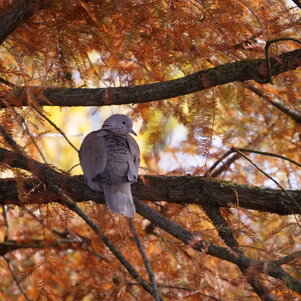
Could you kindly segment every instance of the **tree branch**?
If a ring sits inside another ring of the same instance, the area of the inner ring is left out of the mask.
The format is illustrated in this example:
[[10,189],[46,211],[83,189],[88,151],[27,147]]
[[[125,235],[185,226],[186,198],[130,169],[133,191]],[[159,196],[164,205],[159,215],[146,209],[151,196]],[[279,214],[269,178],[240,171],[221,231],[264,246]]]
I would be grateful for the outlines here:
[[[152,295],[154,295],[153,287],[147,283],[139,274],[126,258],[122,254],[118,249],[111,241],[90,218],[80,207],[78,207],[76,203],[71,199],[59,188],[54,184],[51,189],[54,189],[56,194],[61,198],[61,203],[67,207],[81,217],[103,242],[109,249],[124,267],[128,272],[146,291]],[[162,301],[163,300],[159,297],[158,301]]]
[[259,96],[264,100],[266,101],[294,120],[295,122],[300,124],[301,122],[301,112],[300,112],[293,110],[279,101],[276,97],[273,97],[273,98],[269,96],[257,87],[254,85],[249,84],[251,83],[243,83],[243,87],[244,86]]
[[[213,224],[215,228],[218,231],[219,235],[230,249],[238,255],[246,258],[243,252],[239,247],[239,244],[236,239],[230,227],[227,222],[222,215],[219,206],[214,205],[207,203],[203,203],[202,207],[209,218]],[[262,300],[271,301],[276,299],[271,295],[258,276],[258,272],[253,275],[253,273],[249,273],[247,269],[241,266],[238,267],[244,275],[245,275],[246,279],[257,294]]]
[[63,244],[69,244],[69,245],[73,243],[81,243],[77,240],[67,239],[62,239],[51,243],[45,244],[45,240],[35,240],[31,243],[23,243],[12,240],[8,240],[1,242],[0,243],[0,256],[4,256],[8,253],[19,249],[41,249],[58,247]]
[[[221,207],[228,207],[237,206],[237,198],[239,199],[239,207],[284,215],[295,213],[296,214],[300,213],[301,201],[301,191],[297,190],[285,190],[293,198],[288,198],[286,194],[281,190],[275,189],[266,189],[254,186],[240,185],[216,179],[210,179],[202,177],[182,176],[144,176],[144,182],[140,179],[132,185],[132,189],[133,195],[139,199],[154,201],[164,201],[172,203],[185,204],[201,204],[205,200],[212,199]],[[80,202],[91,200],[104,203],[103,194],[90,190],[85,183],[82,176],[70,177],[55,170],[47,165],[43,164],[19,154],[0,148],[0,161],[10,166],[27,170],[33,170],[35,175],[45,184],[55,184],[66,190],[71,195],[73,199]],[[23,197],[23,203],[19,200],[17,186],[15,179],[0,179],[0,204],[16,204],[21,205],[25,202],[30,203],[47,203],[57,201],[58,197],[51,191],[47,185],[40,185],[40,181],[35,178],[24,178],[23,183],[26,194]]]
[[141,242],[138,236],[135,226],[133,222],[133,219],[129,219],[129,226],[132,233],[134,237],[134,240],[139,251],[143,260],[145,267],[152,285],[153,289],[154,300],[156,301],[160,301],[160,299],[161,299],[159,294],[158,289],[156,282],[155,276],[153,272],[149,261],[147,257]]
[[186,244],[190,245],[193,249],[206,252],[207,254],[235,264],[242,270],[252,269],[253,272],[254,268],[257,272],[264,273],[275,278],[282,280],[286,285],[297,293],[301,294],[301,282],[288,274],[279,266],[273,263],[267,263],[248,258],[239,253],[233,253],[227,248],[220,247],[212,244],[204,243],[199,235],[191,232],[170,220],[155,210],[151,208],[142,202],[135,200],[135,205],[137,212],[145,218],[146,218],[154,224]]
[[17,276],[16,276],[14,271],[10,263],[10,261],[7,257],[3,256],[3,257],[7,264],[9,269],[16,284],[22,294],[27,301],[32,301],[32,299],[30,299],[22,287],[20,281],[19,281]]
[[45,8],[44,3],[50,4],[45,1],[37,0],[39,1],[31,0],[15,0],[8,8],[4,10],[0,17],[0,46],[6,38],[23,22],[34,14],[36,10],[40,9]]
[[[193,247],[194,249],[204,251],[208,254],[221,259],[234,263],[240,267],[246,269],[256,264],[260,272],[264,272],[271,276],[282,280],[291,288],[301,294],[301,282],[295,279],[288,274],[280,267],[274,264],[259,262],[247,258],[239,254],[234,254],[227,249],[210,244],[206,244],[199,236],[190,232],[184,228],[176,224],[153,209],[143,203],[136,200],[135,203],[137,213],[148,219],[155,225],[161,228],[176,238]],[[82,196],[82,201],[87,200],[93,200],[97,202],[103,201],[102,194],[94,192],[88,189],[86,185],[77,178],[73,178],[62,174],[50,167],[40,163],[32,159],[24,157],[22,154],[16,154],[10,151],[0,148],[0,161],[4,162],[10,166],[30,170],[47,185],[52,186],[57,186],[77,199]],[[148,183],[152,182],[150,186],[146,186],[140,181],[140,187],[145,187],[148,189],[154,184],[151,190],[153,191],[156,186],[165,187],[169,180],[177,181],[168,187],[169,195],[167,190],[160,196],[166,198],[173,196],[177,199],[177,194],[173,194],[173,190],[177,192],[177,186],[182,185],[180,183],[184,182],[184,186],[187,185],[187,181],[190,182],[190,187],[185,187],[181,196],[187,198],[187,192],[194,194],[205,194],[206,198],[201,201],[206,201],[207,197],[210,201],[210,199],[222,200],[225,196],[225,192],[230,193],[236,197],[232,187],[220,193],[220,197],[216,197],[215,190],[226,188],[226,183],[222,184],[218,182],[198,177],[196,178],[190,176],[186,177],[156,177],[150,176],[146,178]],[[259,188],[253,188],[250,192],[250,199],[255,197],[257,193],[262,190]],[[150,190],[145,190],[146,195],[141,199],[147,199],[147,197],[152,195]],[[262,198],[265,202],[269,194],[264,190]],[[18,200],[16,204],[24,206],[25,203]],[[217,185],[211,192],[210,185]],[[238,187],[242,186],[247,191],[249,187],[242,185],[238,185]],[[45,202],[45,194],[43,200],[39,199],[39,203]],[[201,186],[196,185],[198,181],[202,182]],[[71,202],[70,207],[74,206],[75,202]],[[155,196],[160,195],[155,191]],[[37,190],[42,189],[37,186]],[[52,202],[56,199],[52,197]],[[265,270],[261,269],[264,265]],[[206,188],[203,187],[206,182]]]
[[[142,103],[167,99],[204,90],[208,88],[233,82],[238,81],[254,80],[260,83],[265,83],[268,76],[265,59],[250,59],[222,65],[212,68],[203,70],[178,79],[168,81],[127,87],[88,89],[76,88],[50,88],[42,89],[39,87],[21,87],[6,91],[2,91],[0,99],[0,107],[34,105],[30,99],[35,95],[35,102],[42,106],[95,106],[116,105],[136,103]],[[289,70],[293,70],[301,66],[301,49],[297,49],[283,54],[276,57],[270,58],[271,70],[271,75],[274,76]],[[27,93],[31,93],[31,97],[27,97]]]

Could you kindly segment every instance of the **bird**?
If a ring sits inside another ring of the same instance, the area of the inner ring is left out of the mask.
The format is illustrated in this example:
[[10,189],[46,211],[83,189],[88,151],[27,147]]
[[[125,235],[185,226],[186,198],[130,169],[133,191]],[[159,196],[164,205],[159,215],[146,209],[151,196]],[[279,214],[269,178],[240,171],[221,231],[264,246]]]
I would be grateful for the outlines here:
[[135,213],[135,207],[133,201],[131,190],[131,184],[138,180],[138,173],[140,162],[140,150],[138,144],[130,134],[137,135],[133,130],[133,122],[128,116],[121,114],[114,114],[104,121],[102,128],[88,134],[84,139],[80,147],[79,154],[80,163],[84,174],[87,185],[94,191],[103,191],[106,203],[112,213],[122,214],[127,217],[133,218]]

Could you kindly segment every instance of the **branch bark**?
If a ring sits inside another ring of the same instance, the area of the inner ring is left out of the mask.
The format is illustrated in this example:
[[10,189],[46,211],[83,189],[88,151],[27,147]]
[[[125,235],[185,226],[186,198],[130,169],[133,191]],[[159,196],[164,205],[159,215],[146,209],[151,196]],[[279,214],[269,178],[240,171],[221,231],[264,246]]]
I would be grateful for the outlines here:
[[[268,73],[266,69],[266,59],[250,59],[222,65],[212,68],[203,70],[178,79],[168,81],[128,87],[90,89],[74,88],[47,88],[43,89],[39,87],[16,87],[11,90],[1,92],[0,99],[0,108],[11,106],[24,106],[33,105],[37,103],[42,106],[95,106],[116,105],[136,103],[142,103],[167,99],[204,90],[208,88],[233,82],[238,81],[254,80],[262,84],[267,83],[267,79]],[[270,59],[271,63],[271,75],[275,76],[286,71],[295,69],[301,66],[301,48],[297,50],[285,53],[276,57]],[[32,99],[35,99],[35,103],[32,103]]]
[[[203,251],[212,256],[234,263],[244,272],[249,268],[254,269],[254,266],[258,272],[266,274],[283,281],[289,287],[301,294],[301,282],[292,277],[279,266],[274,263],[265,263],[251,259],[237,252],[235,254],[226,248],[220,247],[210,243],[204,242],[200,236],[192,233],[186,229],[178,225],[145,204],[135,199],[136,212],[141,215],[176,238],[189,245],[196,250]],[[74,197],[78,198],[82,196],[84,200],[92,199],[96,201],[103,200],[103,196],[88,189],[84,183],[77,178],[72,178],[59,172],[48,166],[26,157],[22,154],[17,154],[7,150],[0,148],[0,161],[4,162],[11,167],[21,168],[30,171],[45,184],[50,186],[58,186],[63,191]],[[224,184],[214,181],[202,178],[195,178],[188,176],[179,181],[191,179],[193,184],[188,187],[193,190],[185,190],[186,199],[188,199],[187,194],[194,193],[200,194],[205,193],[210,201],[216,197],[211,195],[212,191],[208,195],[208,190],[202,185],[194,189],[196,181],[205,181],[206,183],[217,184],[216,188],[224,188]],[[179,177],[148,177],[147,180],[153,180],[156,184],[151,190],[158,185],[157,181],[159,180],[159,186],[164,187],[168,178],[176,179]],[[173,190],[177,191],[178,182],[172,186],[168,188],[170,194],[166,193],[160,196],[167,198],[171,195],[177,198],[177,194],[173,194]],[[25,195],[23,200],[18,200],[17,205],[25,205],[27,201]],[[146,187],[149,189],[150,186],[146,186],[140,181],[140,187]],[[253,190],[252,199],[256,194],[256,189],[250,189]],[[65,204],[64,200],[55,200]],[[6,184],[12,185],[11,180]],[[40,184],[37,190],[42,189]],[[206,203],[207,199],[201,201]],[[150,190],[148,195],[152,195]],[[46,201],[38,200],[42,203]],[[184,197],[183,193],[180,197]],[[141,199],[148,199],[144,197]],[[208,189],[210,190],[210,184]]]
[[227,248],[220,247],[213,244],[204,244],[200,236],[193,233],[170,220],[155,210],[143,203],[135,199],[135,205],[137,212],[145,218],[146,218],[154,224],[186,244],[190,245],[193,249],[206,252],[206,254],[210,255],[235,264],[243,271],[247,271],[248,269],[262,273],[281,280],[290,288],[301,295],[301,282],[290,275],[279,266],[273,262],[264,262],[249,258],[239,253],[233,253]]
[[0,17],[0,29],[1,27],[0,36],[0,46],[6,38],[23,22],[34,14],[36,10],[40,9],[45,8],[44,4],[48,5],[50,1],[40,0],[37,1],[33,0],[16,0],[6,9],[2,13]]
[[[282,190],[274,189],[266,189],[254,186],[241,185],[219,180],[188,176],[177,177],[165,176],[144,176],[147,183],[146,186],[141,179],[136,183],[132,185],[132,190],[134,197],[143,200],[154,201],[163,201],[185,205],[186,204],[197,204],[201,205],[210,200],[221,207],[238,207],[283,215],[294,214],[301,214],[301,191],[297,190],[286,190],[296,202],[286,196]],[[26,194],[19,199],[18,188],[16,179],[0,179],[0,204],[13,204],[20,205],[30,203],[49,203],[58,201],[58,197],[46,186],[40,184],[41,182],[35,178],[24,178],[23,183]],[[48,182],[53,182],[65,189],[71,194],[73,199],[78,202],[93,200],[99,203],[104,203],[103,194],[91,190],[84,184],[84,180],[82,176],[69,177],[55,171],[51,172],[47,170],[48,166],[44,166],[39,172],[43,182],[48,183],[41,173],[46,173],[51,175]],[[3,161],[3,153],[0,148],[0,161]],[[20,164],[11,164],[11,166],[22,168]]]
[[[209,218],[218,232],[220,237],[222,238],[225,243],[231,250],[233,252],[239,256],[246,257],[242,249],[239,248],[239,244],[235,237],[231,228],[223,217],[221,212],[219,206],[213,206],[207,203],[202,205],[203,208],[206,214]],[[250,285],[260,298],[261,300],[270,301],[275,300],[272,294],[270,294],[268,288],[264,284],[264,283],[258,276],[259,273],[249,273],[247,268],[240,266],[238,266],[241,271]]]

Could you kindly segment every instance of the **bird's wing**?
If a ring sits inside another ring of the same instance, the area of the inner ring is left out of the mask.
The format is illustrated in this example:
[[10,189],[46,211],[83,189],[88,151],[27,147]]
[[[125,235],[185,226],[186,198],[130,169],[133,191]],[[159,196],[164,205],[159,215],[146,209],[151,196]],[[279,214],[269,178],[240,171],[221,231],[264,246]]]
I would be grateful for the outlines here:
[[129,147],[128,160],[129,168],[127,176],[129,181],[132,182],[136,181],[138,178],[138,173],[140,162],[140,150],[138,145],[134,138],[130,135],[127,135],[127,139]]
[[100,190],[99,185],[93,182],[97,175],[102,174],[105,169],[107,161],[107,154],[104,136],[107,132],[99,129],[98,131],[94,131],[87,135],[84,139],[81,145],[79,153],[80,163],[89,187],[94,190]]

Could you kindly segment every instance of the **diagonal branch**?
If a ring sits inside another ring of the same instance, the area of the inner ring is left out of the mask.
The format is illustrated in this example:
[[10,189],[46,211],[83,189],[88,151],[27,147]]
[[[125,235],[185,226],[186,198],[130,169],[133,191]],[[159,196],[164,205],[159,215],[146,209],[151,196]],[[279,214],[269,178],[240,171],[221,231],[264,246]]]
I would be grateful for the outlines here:
[[3,257],[7,264],[9,269],[16,284],[22,294],[27,301],[32,301],[32,299],[28,297],[28,296],[25,291],[22,287],[19,280],[18,279],[11,265],[10,261],[7,257],[3,256]]
[[23,22],[34,14],[35,10],[38,10],[44,8],[44,1],[46,4],[46,1],[24,0],[16,0],[4,10],[0,17],[0,46],[6,38]]
[[154,299],[155,301],[159,301],[160,300],[160,296],[158,290],[158,288],[156,282],[155,276],[153,272],[149,261],[147,257],[141,242],[139,238],[135,227],[132,219],[129,219],[129,226],[132,233],[134,237],[134,240],[139,251],[141,255],[147,272],[149,276],[149,278],[152,284],[154,295]]
[[[135,199],[135,205],[138,213],[152,222],[152,223],[183,242],[189,245],[196,250],[204,251],[209,255],[222,259],[237,265],[242,271],[247,271],[250,267],[252,270],[256,269],[259,273],[264,273],[275,278],[282,280],[289,288],[298,293],[301,294],[301,282],[287,273],[279,266],[273,263],[267,263],[253,259],[251,259],[238,252],[234,254],[228,249],[211,244],[207,244],[202,241],[198,235],[194,234],[170,220],[158,212],[145,204]],[[262,295],[267,297],[270,295],[265,295],[265,290],[261,287],[258,288],[263,290]],[[273,299],[264,299],[268,301]]]
[[[203,70],[178,79],[168,81],[127,87],[88,89],[76,88],[50,88],[42,89],[39,87],[21,87],[6,91],[2,91],[0,99],[0,107],[13,106],[24,106],[31,105],[30,97],[27,97],[28,90],[35,98],[35,102],[42,106],[97,106],[114,105],[137,103],[143,103],[172,98],[204,90],[213,87],[237,81],[255,80],[260,83],[266,83],[265,79],[267,78],[266,59],[250,59],[222,65],[212,68]],[[279,56],[270,58],[271,71],[271,75],[275,76],[286,71],[296,69],[301,66],[301,49],[297,49],[280,55]]]
[[293,110],[287,106],[286,106],[274,97],[275,98],[273,98],[269,96],[256,86],[246,82],[242,84],[244,86],[259,96],[264,100],[266,101],[294,120],[295,122],[300,124],[301,122],[301,112],[300,112]]
[[[209,202],[203,202],[205,203],[201,206],[217,230],[219,235],[230,249],[237,254],[245,258],[244,252],[239,248],[239,245],[230,227],[227,222],[222,215],[219,207],[213,202],[207,203]],[[270,301],[275,300],[273,296],[268,292],[268,290],[256,274],[248,273],[248,269],[241,266],[238,266],[241,271],[245,276],[250,285],[261,299],[262,300]]]
[[[53,184],[52,188],[55,192],[61,199],[63,204],[71,210],[78,214],[88,225],[97,235],[104,243],[120,262],[134,279],[149,293],[152,295],[155,295],[152,286],[147,283],[139,274],[135,269],[110,240],[99,228],[89,217],[85,212],[78,207],[76,203],[65,194],[61,189],[54,185]],[[158,301],[162,300],[160,297]]]

